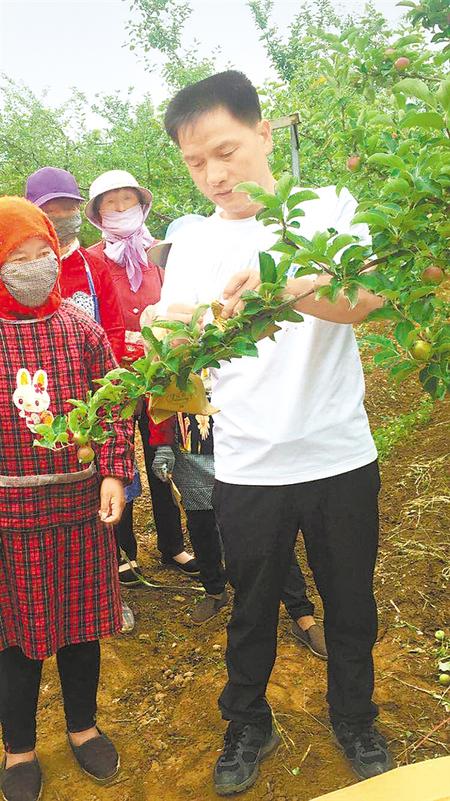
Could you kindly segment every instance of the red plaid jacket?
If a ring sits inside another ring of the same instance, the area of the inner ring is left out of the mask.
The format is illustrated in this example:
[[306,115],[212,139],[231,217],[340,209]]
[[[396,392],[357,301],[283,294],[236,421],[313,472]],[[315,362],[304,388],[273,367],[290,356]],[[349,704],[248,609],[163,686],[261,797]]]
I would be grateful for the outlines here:
[[[106,334],[86,315],[69,302],[65,302],[51,317],[37,321],[0,321],[0,474],[15,476],[74,472],[80,470],[75,446],[56,451],[33,447],[35,436],[27,425],[45,420],[49,412],[55,417],[74,408],[66,402],[70,398],[83,399],[89,389],[95,389],[94,379],[101,377],[116,365]],[[41,487],[11,488],[0,487],[0,527],[12,530],[41,529],[51,526],[74,524],[90,519],[97,514],[99,502],[99,477],[94,474],[91,478],[71,484],[46,485]],[[99,449],[97,461],[100,476],[110,475],[130,481],[133,476],[132,422],[117,424],[114,437]]]

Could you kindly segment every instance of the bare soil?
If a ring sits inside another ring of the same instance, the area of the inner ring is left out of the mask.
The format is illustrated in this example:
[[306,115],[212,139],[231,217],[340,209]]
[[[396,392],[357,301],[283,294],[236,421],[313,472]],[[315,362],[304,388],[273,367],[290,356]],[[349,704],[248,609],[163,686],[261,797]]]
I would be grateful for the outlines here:
[[[98,724],[113,737],[121,752],[122,769],[113,786],[101,789],[80,773],[67,747],[54,659],[45,664],[39,714],[39,752],[46,779],[44,801],[214,801],[211,772],[221,746],[224,727],[217,708],[217,697],[225,680],[224,653],[227,610],[203,627],[194,627],[188,620],[194,597],[190,580],[162,569],[158,563],[149,497],[146,491],[137,505],[137,526],[141,560],[151,578],[177,587],[176,591],[129,590],[126,597],[137,616],[135,632],[104,642]],[[382,466],[381,543],[376,580],[381,629],[375,652],[377,677],[376,700],[380,705],[379,725],[387,736],[399,764],[450,754],[449,713],[443,704],[450,699],[437,682],[434,630],[450,626],[448,535],[450,500],[445,476],[449,453],[449,404],[438,404],[428,425],[415,431]],[[284,739],[276,755],[264,764],[257,784],[244,797],[249,801],[306,801],[356,781],[330,736],[325,700],[326,666],[291,638],[287,616],[282,612],[279,630],[279,651],[268,694]],[[367,374],[367,407],[373,428],[414,407],[420,395],[414,383],[394,389],[377,369]],[[320,605],[299,541],[298,550],[320,616]]]

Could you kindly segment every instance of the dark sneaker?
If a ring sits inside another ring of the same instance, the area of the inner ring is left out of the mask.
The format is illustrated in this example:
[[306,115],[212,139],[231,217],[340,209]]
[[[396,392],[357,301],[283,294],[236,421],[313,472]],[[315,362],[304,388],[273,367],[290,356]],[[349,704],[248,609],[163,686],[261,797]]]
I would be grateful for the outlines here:
[[4,801],[37,801],[41,797],[42,789],[42,775],[38,759],[35,757],[33,761],[20,763],[8,768],[5,767],[6,763],[5,757],[0,769],[0,786]]
[[200,625],[212,619],[228,602],[228,594],[225,589],[220,595],[214,595],[206,594],[206,596],[196,604],[190,616],[191,621],[196,625]]
[[200,573],[197,562],[195,558],[193,558],[183,564],[178,562],[172,557],[162,557],[161,563],[164,567],[174,569],[186,575],[191,576],[198,576]]
[[245,725],[232,722],[228,725],[225,735],[223,751],[215,766],[214,773],[214,784],[217,794],[223,796],[235,794],[245,790],[252,786],[256,780],[258,775],[260,762],[274,751],[280,743],[281,738],[274,729],[268,734],[254,725],[249,724]]
[[307,647],[315,655],[322,659],[326,660],[328,656],[325,640],[323,626],[320,624],[314,623],[306,632],[301,628],[296,621],[293,621],[291,629],[293,634],[299,642]]
[[394,767],[393,760],[389,752],[385,737],[379,733],[373,725],[353,729],[345,723],[342,722],[333,726],[337,741],[351,765],[354,771],[360,779],[367,779],[385,773]]
[[70,736],[67,737],[72,751],[81,769],[89,776],[100,783],[106,783],[116,776],[119,770],[120,764],[119,754],[111,740],[99,730],[99,736],[90,739],[80,746],[75,746],[72,742]]
[[[144,586],[138,577],[144,575],[136,560],[129,560],[130,564],[126,559],[122,558],[119,564],[119,581],[122,586],[130,588],[131,587],[139,587]],[[129,568],[131,563],[133,570]]]

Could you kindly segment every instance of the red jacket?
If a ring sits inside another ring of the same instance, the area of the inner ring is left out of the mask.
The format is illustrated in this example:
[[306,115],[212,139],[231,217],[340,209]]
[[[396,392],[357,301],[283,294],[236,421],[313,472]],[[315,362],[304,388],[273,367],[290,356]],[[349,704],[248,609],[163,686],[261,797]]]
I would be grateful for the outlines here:
[[122,361],[125,351],[125,330],[122,312],[113,283],[108,269],[102,261],[84,248],[80,248],[62,260],[60,283],[62,298],[72,298],[76,292],[82,292],[91,295],[83,257],[85,258],[91,271],[94,287],[98,298],[100,318],[99,322],[106,333],[115,356],[118,361]]
[[[140,331],[140,317],[145,308],[158,302],[160,298],[163,281],[164,271],[151,262],[142,268],[143,280],[139,289],[136,293],[131,290],[125,269],[105,255],[103,240],[89,248],[89,253],[101,259],[113,282],[122,311],[126,331],[135,332]],[[143,347],[127,340],[127,336],[125,333],[126,351],[126,358],[134,360],[144,355]]]

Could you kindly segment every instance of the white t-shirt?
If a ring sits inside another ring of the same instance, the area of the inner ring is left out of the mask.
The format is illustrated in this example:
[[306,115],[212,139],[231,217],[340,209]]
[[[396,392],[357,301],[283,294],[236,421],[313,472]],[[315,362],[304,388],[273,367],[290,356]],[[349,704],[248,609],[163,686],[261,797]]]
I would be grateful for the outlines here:
[[[259,358],[247,357],[220,364],[220,369],[213,371],[212,404],[221,410],[215,417],[214,434],[215,471],[217,479],[226,483],[246,485],[284,485],[310,481],[344,473],[372,462],[377,455],[364,406],[364,378],[352,325],[326,322],[305,314],[303,323],[284,323],[274,342],[266,338],[258,344]],[[253,217],[240,220],[225,220],[217,213],[192,227],[188,227],[176,237],[168,260],[159,308],[162,315],[171,303],[197,304],[220,300],[224,287],[234,274],[248,267],[259,269],[258,253],[269,248],[274,242],[274,232]],[[334,186],[315,190],[320,198],[304,202],[305,217],[301,218],[301,233],[309,239],[319,230],[333,227],[340,233],[357,233],[367,241],[369,237],[367,226],[351,226],[350,222],[355,213],[356,201],[345,188],[337,197]]]

